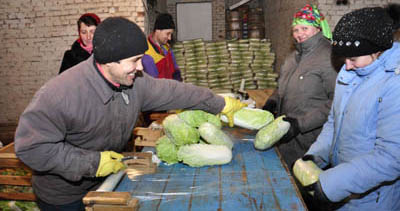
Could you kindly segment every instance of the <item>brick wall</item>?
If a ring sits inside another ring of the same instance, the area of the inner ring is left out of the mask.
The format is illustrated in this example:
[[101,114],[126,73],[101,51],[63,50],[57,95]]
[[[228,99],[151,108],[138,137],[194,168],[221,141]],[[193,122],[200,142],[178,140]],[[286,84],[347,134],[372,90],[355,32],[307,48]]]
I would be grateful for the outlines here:
[[289,0],[283,0],[279,1],[273,0],[265,0],[263,5],[265,14],[266,32],[266,37],[270,38],[272,43],[272,47],[276,54],[275,71],[278,71],[285,58],[293,49],[293,39],[291,36],[291,25],[293,14],[300,8],[309,3],[316,4],[320,10],[325,16],[332,30],[342,16],[350,11],[364,7],[383,6],[389,3],[400,3],[400,0],[348,0],[348,5],[336,5],[336,1],[332,0],[314,0],[310,1],[304,0],[299,0],[295,1]]
[[[110,16],[123,16],[137,22],[147,33],[154,22],[154,17],[157,12],[169,12],[176,18],[176,2],[213,2],[213,40],[225,40],[225,12],[227,7],[240,0],[175,0],[159,1],[156,10],[146,12],[142,0],[55,0],[51,1],[37,0],[29,1],[19,0],[3,1],[0,7],[0,55],[0,123],[15,123],[22,112],[30,101],[35,92],[48,80],[57,75],[63,54],[78,36],[76,22],[80,15],[87,12],[92,12],[98,14],[102,20]],[[277,71],[286,56],[292,49],[293,41],[290,33],[291,17],[296,11],[307,3],[317,4],[326,17],[332,29],[343,14],[355,9],[367,6],[381,6],[391,2],[400,4],[400,0],[349,0],[349,4],[337,6],[334,0],[277,0],[254,0],[249,3],[251,7],[260,6],[264,8],[266,28],[266,37],[271,39],[273,50],[276,54],[276,61],[275,70]]]
[[78,36],[76,22],[80,15],[87,12],[97,13],[102,20],[110,16],[123,16],[137,23],[144,29],[145,23],[145,14],[142,0],[62,0],[54,0],[50,1],[38,0],[29,1],[23,0],[13,0],[11,1],[1,1],[0,10],[0,51],[0,123],[15,123],[22,112],[28,104],[36,91],[47,81],[51,78],[56,76],[59,70],[63,54],[65,50],[69,49],[71,45]]

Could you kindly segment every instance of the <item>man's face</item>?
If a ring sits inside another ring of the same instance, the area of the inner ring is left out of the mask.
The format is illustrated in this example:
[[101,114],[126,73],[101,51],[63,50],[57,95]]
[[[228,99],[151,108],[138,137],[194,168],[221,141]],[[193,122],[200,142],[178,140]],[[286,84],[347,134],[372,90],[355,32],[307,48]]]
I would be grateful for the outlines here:
[[132,85],[137,71],[143,71],[142,60],[143,54],[142,54],[135,56],[115,62],[105,64],[104,73],[105,77],[112,82],[127,86],[131,86]]
[[82,40],[84,45],[88,47],[92,47],[92,43],[94,34],[96,27],[95,25],[89,26],[82,22],[80,25],[79,35],[81,39]]
[[154,36],[156,43],[157,41],[160,45],[164,45],[167,44],[168,41],[172,39],[172,35],[174,31],[173,29],[164,29],[160,30],[158,28],[155,32]]

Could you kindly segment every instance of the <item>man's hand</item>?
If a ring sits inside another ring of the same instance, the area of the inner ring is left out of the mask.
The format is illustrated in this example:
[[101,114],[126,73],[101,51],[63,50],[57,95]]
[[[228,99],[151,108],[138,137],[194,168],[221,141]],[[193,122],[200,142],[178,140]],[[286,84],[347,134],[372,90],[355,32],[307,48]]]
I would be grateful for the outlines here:
[[108,175],[112,173],[116,173],[120,170],[125,168],[125,166],[121,161],[121,160],[124,156],[121,154],[117,153],[113,151],[104,151],[100,153],[100,160],[98,168],[96,173],[96,177],[103,177]]
[[227,117],[229,122],[229,126],[232,127],[234,126],[234,122],[233,117],[234,113],[241,109],[242,108],[247,106],[247,104],[243,103],[239,100],[235,99],[231,97],[224,97],[225,101],[225,106],[221,113]]

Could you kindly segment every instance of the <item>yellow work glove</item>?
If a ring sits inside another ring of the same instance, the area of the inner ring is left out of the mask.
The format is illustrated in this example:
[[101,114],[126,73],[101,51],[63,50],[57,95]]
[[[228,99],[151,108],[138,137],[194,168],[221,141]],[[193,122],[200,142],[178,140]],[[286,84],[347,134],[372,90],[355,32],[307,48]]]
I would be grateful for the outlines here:
[[96,173],[96,177],[103,177],[108,175],[112,173],[116,173],[120,170],[125,168],[125,166],[121,161],[121,160],[124,156],[121,154],[117,153],[113,151],[104,151],[100,153],[100,160],[98,168]]
[[177,109],[173,110],[169,110],[168,114],[169,113],[173,113],[178,114],[184,111],[183,109]]
[[225,101],[225,106],[221,113],[227,117],[229,122],[229,126],[232,127],[234,126],[234,122],[233,117],[234,113],[241,109],[242,108],[247,106],[247,104],[243,103],[239,100],[231,97],[224,97]]

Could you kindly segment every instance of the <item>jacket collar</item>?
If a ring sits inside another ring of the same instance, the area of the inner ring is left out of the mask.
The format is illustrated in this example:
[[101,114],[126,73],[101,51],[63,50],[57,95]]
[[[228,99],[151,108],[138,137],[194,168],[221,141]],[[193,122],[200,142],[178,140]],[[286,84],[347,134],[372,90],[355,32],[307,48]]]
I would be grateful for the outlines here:
[[95,63],[93,54],[85,61],[88,66],[89,71],[85,71],[88,75],[87,79],[90,86],[91,86],[101,99],[104,104],[106,104],[111,100],[113,96],[116,91],[111,88],[109,84],[107,84],[106,80],[102,77],[101,73],[97,70]]
[[306,55],[315,49],[318,45],[318,43],[322,40],[320,39],[325,39],[321,32],[318,32],[318,33],[311,37],[307,40],[301,43],[297,43],[295,44],[296,52],[296,60],[299,61],[301,57],[305,56]]
[[364,76],[373,74],[377,72],[376,70],[382,70],[386,72],[390,72],[399,71],[398,68],[400,68],[400,60],[398,55],[400,55],[400,43],[396,42],[395,42],[391,48],[383,52],[382,54],[379,58],[369,65],[363,68],[358,69],[354,71],[348,71],[345,69],[345,65],[343,65],[338,75],[338,82],[344,84],[348,84],[356,77],[362,77]]

